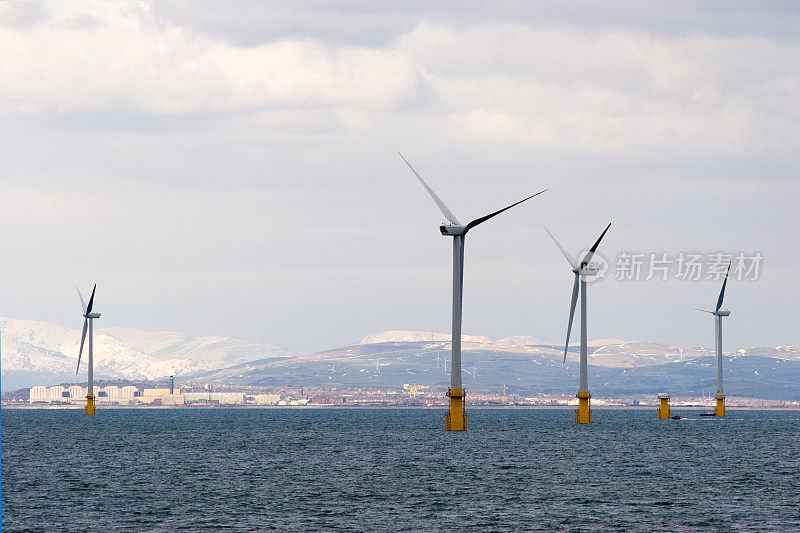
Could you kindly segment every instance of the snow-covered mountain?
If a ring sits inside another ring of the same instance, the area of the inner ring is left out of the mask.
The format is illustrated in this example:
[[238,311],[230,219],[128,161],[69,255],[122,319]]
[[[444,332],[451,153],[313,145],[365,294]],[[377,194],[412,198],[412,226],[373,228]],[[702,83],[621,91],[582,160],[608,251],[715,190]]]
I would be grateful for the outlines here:
[[[450,343],[450,334],[398,330],[375,333],[364,338],[359,344],[295,357],[282,356],[276,346],[217,336],[192,337],[173,332],[147,332],[139,329],[103,327],[98,324],[95,331],[96,379],[155,379],[167,376],[194,376],[212,382],[246,385],[321,384],[348,386],[398,386],[411,381],[434,385],[447,383]],[[567,361],[563,364],[563,347],[532,337],[518,336],[492,341],[486,337],[465,335],[462,342],[465,383],[474,388],[516,383],[531,388],[551,386],[555,375],[565,383],[571,383],[577,368],[577,346],[571,346]],[[77,381],[85,377],[85,365],[78,379],[74,376],[81,331],[46,322],[0,318],[0,358],[2,365],[2,388],[6,390],[39,384],[46,385]],[[595,379],[628,380],[644,376],[656,382],[662,367],[691,377],[698,366],[709,367],[713,362],[712,350],[615,339],[600,339],[589,343],[589,362]],[[794,369],[800,359],[800,346],[775,346],[742,349],[727,353],[725,357],[764,380],[765,373]],[[710,371],[696,374],[713,380],[715,375]]]
[[[360,345],[397,342],[450,342],[450,333],[442,333],[426,331],[394,330],[390,330],[369,335],[360,341]],[[554,344],[530,336],[511,336],[492,342],[488,337],[462,334],[462,343],[518,347],[525,346],[550,346]],[[614,344],[622,344],[630,341],[615,339],[599,339],[587,342],[589,347],[599,347]]]
[[[588,340],[589,364],[597,367],[616,368],[634,368],[681,362],[704,357],[715,356],[712,349],[676,346],[653,342],[629,341],[612,338]],[[526,354],[535,354],[558,361],[563,360],[563,344],[553,344],[534,337],[526,336],[513,336],[494,341],[482,336],[462,335],[462,350],[467,351],[496,352]],[[450,347],[450,335],[441,333],[398,330],[392,330],[367,336],[358,344],[362,345],[381,344],[394,344],[400,346],[409,343],[422,343],[426,347],[434,347],[438,351],[448,351]],[[784,346],[742,348],[725,354],[733,357],[742,356],[759,356],[792,361],[800,361],[800,346]],[[577,359],[579,346],[573,342],[570,346],[570,352],[577,352],[568,356],[568,360]],[[331,350],[320,353],[328,355],[339,350]]]
[[[216,370],[249,361],[280,356],[280,349],[275,345],[253,343],[234,338],[215,336],[190,337],[177,332],[146,332],[140,329],[104,327],[97,323],[94,338],[96,379],[155,379],[171,375],[181,376]],[[81,331],[48,322],[0,318],[0,364],[3,390],[41,384],[45,385],[76,380],[75,374]]]
[[[445,334],[433,332],[412,331],[404,330],[391,330],[369,335],[360,341],[360,345],[397,342],[450,342],[450,333]],[[487,337],[466,335],[462,335],[462,342],[480,343],[487,344],[491,342]]]

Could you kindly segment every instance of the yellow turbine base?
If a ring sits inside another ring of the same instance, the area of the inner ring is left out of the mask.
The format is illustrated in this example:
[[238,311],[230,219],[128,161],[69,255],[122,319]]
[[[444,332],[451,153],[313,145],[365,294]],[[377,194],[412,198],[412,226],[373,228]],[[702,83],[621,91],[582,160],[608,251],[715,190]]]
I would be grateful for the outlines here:
[[658,410],[658,419],[671,419],[670,404],[670,397],[660,397],[660,406]]
[[715,416],[720,417],[725,417],[725,412],[724,395],[719,394],[716,398],[717,401],[715,409]]
[[590,406],[590,396],[588,392],[579,392],[577,396],[579,400],[578,408],[575,413],[575,422],[581,424],[592,422],[592,418]]
[[95,404],[94,400],[95,398],[93,394],[90,394],[86,396],[87,400],[87,404],[85,410],[85,414],[88,415],[95,415],[96,413],[95,408]]
[[445,425],[447,431],[465,431],[467,428],[467,416],[465,410],[465,393],[463,389],[448,389],[447,396],[450,396],[450,409],[445,416]]

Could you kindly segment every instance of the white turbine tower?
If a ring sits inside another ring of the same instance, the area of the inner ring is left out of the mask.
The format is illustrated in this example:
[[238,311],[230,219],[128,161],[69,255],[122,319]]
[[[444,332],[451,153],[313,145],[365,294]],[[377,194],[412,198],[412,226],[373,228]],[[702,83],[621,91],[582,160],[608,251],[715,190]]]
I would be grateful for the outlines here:
[[545,229],[569,263],[574,274],[574,280],[564,354],[564,362],[566,358],[569,344],[569,340],[579,291],[581,298],[581,326],[580,349],[580,376],[578,397],[579,403],[576,418],[576,423],[591,423],[590,396],[588,388],[587,321],[586,276],[597,274],[597,268],[591,261],[602,239],[610,227],[610,222],[598,239],[585,255],[579,265],[572,257],[546,228]]
[[474,220],[465,225],[460,223],[454,215],[402,155],[398,153],[430,195],[449,223],[440,225],[442,235],[453,237],[453,297],[452,301],[451,360],[451,383],[447,394],[450,398],[450,410],[446,416],[446,429],[456,431],[466,430],[465,400],[465,394],[462,386],[461,341],[462,304],[463,282],[464,248],[465,236],[470,229],[519,204],[546,191],[546,189],[499,210]]
[[78,362],[76,370],[76,376],[79,370],[82,352],[88,329],[88,371],[87,402],[85,410],[85,414],[90,415],[95,415],[95,406],[93,390],[93,320],[101,317],[100,313],[92,312],[96,287],[95,283],[88,305],[84,301],[80,292],[76,287],[83,310],[84,321],[81,339]]
[[709,313],[715,316],[715,343],[717,362],[717,388],[716,405],[714,413],[715,416],[725,416],[723,385],[722,356],[722,318],[730,315],[730,311],[726,309],[721,309],[731,264],[729,263],[724,279],[715,310],[711,311],[699,309],[698,310]]

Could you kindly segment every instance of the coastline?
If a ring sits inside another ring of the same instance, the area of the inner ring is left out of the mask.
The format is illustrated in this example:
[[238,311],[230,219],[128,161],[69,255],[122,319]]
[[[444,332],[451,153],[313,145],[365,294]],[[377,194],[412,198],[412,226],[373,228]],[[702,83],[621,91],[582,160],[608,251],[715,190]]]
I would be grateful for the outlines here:
[[[437,410],[446,411],[446,405],[425,406],[403,405],[398,406],[376,405],[334,405],[318,404],[314,405],[196,405],[170,406],[122,406],[118,405],[98,406],[98,411],[103,410],[204,410],[235,409],[248,410],[261,409],[276,410],[309,409],[332,410]],[[468,410],[574,410],[576,406],[512,405],[504,406],[468,405]],[[83,410],[85,406],[77,405],[1,405],[0,410]],[[790,406],[769,407],[725,406],[728,411],[800,411],[800,406]],[[593,406],[592,411],[615,411],[619,410],[640,411],[646,411],[657,410],[658,406],[654,405],[638,406]],[[714,406],[672,406],[672,410],[691,411],[709,411]]]

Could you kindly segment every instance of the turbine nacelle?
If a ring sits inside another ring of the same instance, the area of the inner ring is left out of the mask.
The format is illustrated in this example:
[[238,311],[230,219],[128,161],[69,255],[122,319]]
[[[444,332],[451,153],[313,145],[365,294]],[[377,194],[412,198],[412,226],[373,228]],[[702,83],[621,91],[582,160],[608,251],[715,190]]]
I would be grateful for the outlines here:
[[101,314],[96,312],[92,312],[85,315],[84,314],[85,318],[92,319],[96,319],[100,317],[101,315]]
[[589,263],[591,264],[585,265],[582,269],[576,268],[578,267],[572,269],[572,272],[577,275],[578,274],[585,276],[593,276],[598,274],[602,270],[598,265],[594,263]]
[[728,310],[719,310],[714,313],[717,316],[728,316],[730,315],[730,311]]
[[449,224],[451,225],[442,224],[439,229],[443,236],[457,236],[466,234],[467,230],[467,226]]

